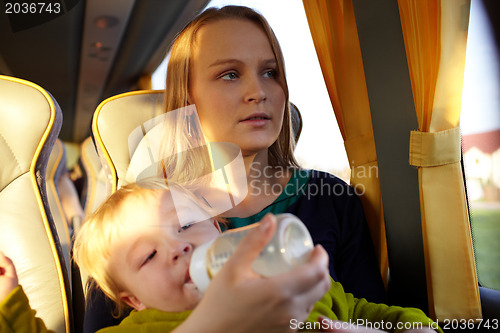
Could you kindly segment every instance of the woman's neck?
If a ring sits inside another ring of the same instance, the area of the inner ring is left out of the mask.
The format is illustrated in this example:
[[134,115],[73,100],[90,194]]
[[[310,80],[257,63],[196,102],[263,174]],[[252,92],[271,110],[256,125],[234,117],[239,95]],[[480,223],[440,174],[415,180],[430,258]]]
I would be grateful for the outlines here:
[[279,196],[285,187],[291,175],[291,169],[283,167],[273,167],[269,164],[268,157],[268,151],[264,150],[256,154],[243,156],[247,177],[248,193],[244,200],[234,208],[225,214],[225,216],[247,217],[256,214],[269,205]]
[[250,182],[251,178],[257,175],[261,175],[265,170],[271,168],[268,161],[268,151],[264,150],[256,154],[243,156],[248,182]]

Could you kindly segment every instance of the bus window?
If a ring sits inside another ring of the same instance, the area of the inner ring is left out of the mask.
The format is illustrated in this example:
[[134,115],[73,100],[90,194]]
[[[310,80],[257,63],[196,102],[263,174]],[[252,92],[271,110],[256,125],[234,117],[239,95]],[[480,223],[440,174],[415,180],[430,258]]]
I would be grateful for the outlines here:
[[482,286],[500,290],[500,244],[498,240],[500,236],[500,112],[500,84],[499,75],[500,71],[499,56],[491,26],[484,8],[482,1],[471,1],[471,8],[466,57],[462,106],[461,125],[463,144],[463,156],[471,220],[471,225],[476,263],[479,282]]
[[[303,127],[299,141],[295,151],[296,158],[302,167],[327,171],[349,182],[350,171],[342,137],[339,130],[328,94],[307,22],[302,0],[212,0],[207,7],[221,7],[225,5],[241,5],[254,8],[266,17],[278,38],[285,58],[287,78],[290,94],[290,100],[299,108],[303,121]],[[164,89],[165,85],[166,63],[162,63],[153,76],[153,89]]]

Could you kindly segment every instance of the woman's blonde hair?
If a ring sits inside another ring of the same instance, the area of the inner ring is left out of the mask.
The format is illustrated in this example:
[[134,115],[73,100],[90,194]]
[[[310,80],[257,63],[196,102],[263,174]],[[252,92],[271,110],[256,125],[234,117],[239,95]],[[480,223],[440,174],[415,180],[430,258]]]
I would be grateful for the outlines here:
[[[276,141],[268,149],[268,158],[270,166],[298,166],[293,153],[295,146],[295,141],[292,134],[292,126],[289,102],[289,93],[285,73],[284,58],[278,41],[273,31],[264,17],[252,9],[242,6],[226,6],[221,8],[210,8],[201,13],[188,24],[179,34],[172,46],[167,71],[165,99],[165,108],[166,112],[178,109],[187,106],[190,86],[190,75],[192,51],[196,44],[197,33],[200,28],[210,23],[226,19],[234,19],[247,20],[254,23],[264,31],[268,38],[277,63],[277,77],[285,95],[285,107],[282,128]],[[184,128],[188,133],[188,124],[191,120],[187,118]]]

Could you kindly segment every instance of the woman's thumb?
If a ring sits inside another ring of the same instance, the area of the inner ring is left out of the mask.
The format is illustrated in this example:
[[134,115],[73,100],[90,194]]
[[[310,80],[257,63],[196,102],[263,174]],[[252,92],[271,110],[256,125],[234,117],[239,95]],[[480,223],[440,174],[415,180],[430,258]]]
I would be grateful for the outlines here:
[[236,249],[233,255],[225,265],[247,265],[251,266],[252,264],[264,248],[269,242],[275,232],[277,220],[273,214],[267,214],[259,223],[259,225],[248,233],[242,240]]

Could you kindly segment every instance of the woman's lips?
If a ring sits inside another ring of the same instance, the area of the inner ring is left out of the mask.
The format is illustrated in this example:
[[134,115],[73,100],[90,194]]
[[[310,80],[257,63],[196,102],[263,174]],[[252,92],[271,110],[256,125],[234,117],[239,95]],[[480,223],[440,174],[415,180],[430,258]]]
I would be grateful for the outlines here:
[[250,119],[242,121],[241,123],[253,126],[254,127],[261,127],[266,125],[270,120],[269,119],[265,119],[259,118],[261,119],[253,118],[255,119]]
[[265,113],[261,112],[257,112],[259,113],[254,113],[239,122],[246,124],[256,127],[261,127],[266,125],[271,120],[269,116]]

